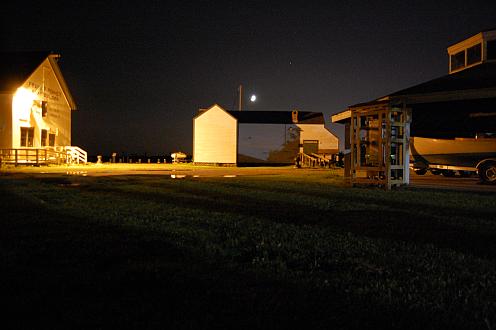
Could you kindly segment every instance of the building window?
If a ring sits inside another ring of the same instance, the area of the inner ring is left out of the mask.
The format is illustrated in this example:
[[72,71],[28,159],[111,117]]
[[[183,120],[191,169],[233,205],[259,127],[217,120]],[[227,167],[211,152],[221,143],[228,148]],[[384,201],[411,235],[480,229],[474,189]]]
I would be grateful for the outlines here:
[[467,49],[467,65],[470,65],[481,62],[482,60],[482,48],[480,43]]
[[41,145],[42,147],[47,146],[48,131],[44,129],[42,129],[41,132]]
[[23,147],[33,147],[34,135],[34,127],[21,127],[20,130],[21,130],[20,139],[20,146]]
[[42,101],[41,103],[42,117],[46,117],[47,115],[48,109],[48,105],[47,101]]
[[496,40],[491,40],[486,42],[488,43],[486,44],[487,48],[487,59],[490,60],[496,60]]
[[55,145],[55,134],[49,134],[49,146],[54,147]]
[[465,65],[465,50],[462,51],[457,53],[453,55],[451,55],[451,71],[453,71],[464,67]]

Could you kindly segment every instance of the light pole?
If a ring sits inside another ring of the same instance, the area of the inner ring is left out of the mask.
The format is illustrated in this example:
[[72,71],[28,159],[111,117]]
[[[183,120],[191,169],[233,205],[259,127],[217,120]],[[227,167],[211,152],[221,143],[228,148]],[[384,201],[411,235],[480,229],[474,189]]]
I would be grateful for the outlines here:
[[[242,111],[243,97],[243,86],[240,84],[238,88],[238,111]],[[250,100],[252,103],[256,101],[257,97],[254,93],[252,96],[251,94]]]
[[240,84],[238,88],[239,99],[238,104],[238,111],[242,111],[242,85]]

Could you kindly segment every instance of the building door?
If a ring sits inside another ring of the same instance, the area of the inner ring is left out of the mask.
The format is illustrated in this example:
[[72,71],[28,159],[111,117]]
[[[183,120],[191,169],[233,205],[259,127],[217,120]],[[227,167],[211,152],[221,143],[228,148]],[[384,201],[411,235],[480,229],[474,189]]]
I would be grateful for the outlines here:
[[318,147],[319,141],[317,140],[304,140],[303,143],[303,153],[307,154],[318,153]]
[[34,137],[34,127],[21,127],[20,130],[21,130],[20,139],[20,146],[23,147],[33,147]]

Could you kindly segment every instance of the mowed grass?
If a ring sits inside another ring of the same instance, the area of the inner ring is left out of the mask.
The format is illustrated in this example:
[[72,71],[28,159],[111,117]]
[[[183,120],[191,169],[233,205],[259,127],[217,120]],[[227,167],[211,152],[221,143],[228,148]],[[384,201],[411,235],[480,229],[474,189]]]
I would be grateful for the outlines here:
[[324,171],[303,175],[293,175],[172,179],[168,176],[134,176],[88,177],[53,174],[9,174],[0,176],[0,199],[2,214],[0,222],[1,297],[7,303],[2,312],[15,327],[112,328],[121,327],[179,329],[231,328],[270,329],[292,328],[313,329],[347,328],[448,329],[496,329],[496,195],[417,189],[405,189],[387,192],[379,189],[346,187],[341,178]]

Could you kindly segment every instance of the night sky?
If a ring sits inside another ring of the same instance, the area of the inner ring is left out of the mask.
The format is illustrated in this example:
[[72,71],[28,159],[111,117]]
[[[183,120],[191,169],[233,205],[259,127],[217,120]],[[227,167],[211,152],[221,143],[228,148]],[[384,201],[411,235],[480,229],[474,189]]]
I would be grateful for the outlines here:
[[[329,124],[331,114],[344,110],[349,105],[367,101],[446,74],[448,69],[446,47],[481,31],[496,27],[496,1],[432,1],[330,1],[319,3],[312,1],[255,2],[250,1],[226,3],[222,1],[99,1],[59,1],[18,2],[20,6],[10,8],[2,5],[1,47],[3,51],[48,50],[61,54],[60,66],[78,106],[73,115],[72,144],[86,149],[90,155],[117,153],[162,155],[179,150],[192,153],[192,119],[199,109],[208,107],[216,103],[227,109],[237,109],[237,87],[242,83],[245,93],[245,110],[298,110],[323,112],[330,129],[342,136],[342,128]],[[258,97],[257,103],[249,103],[248,98],[254,92]]]

